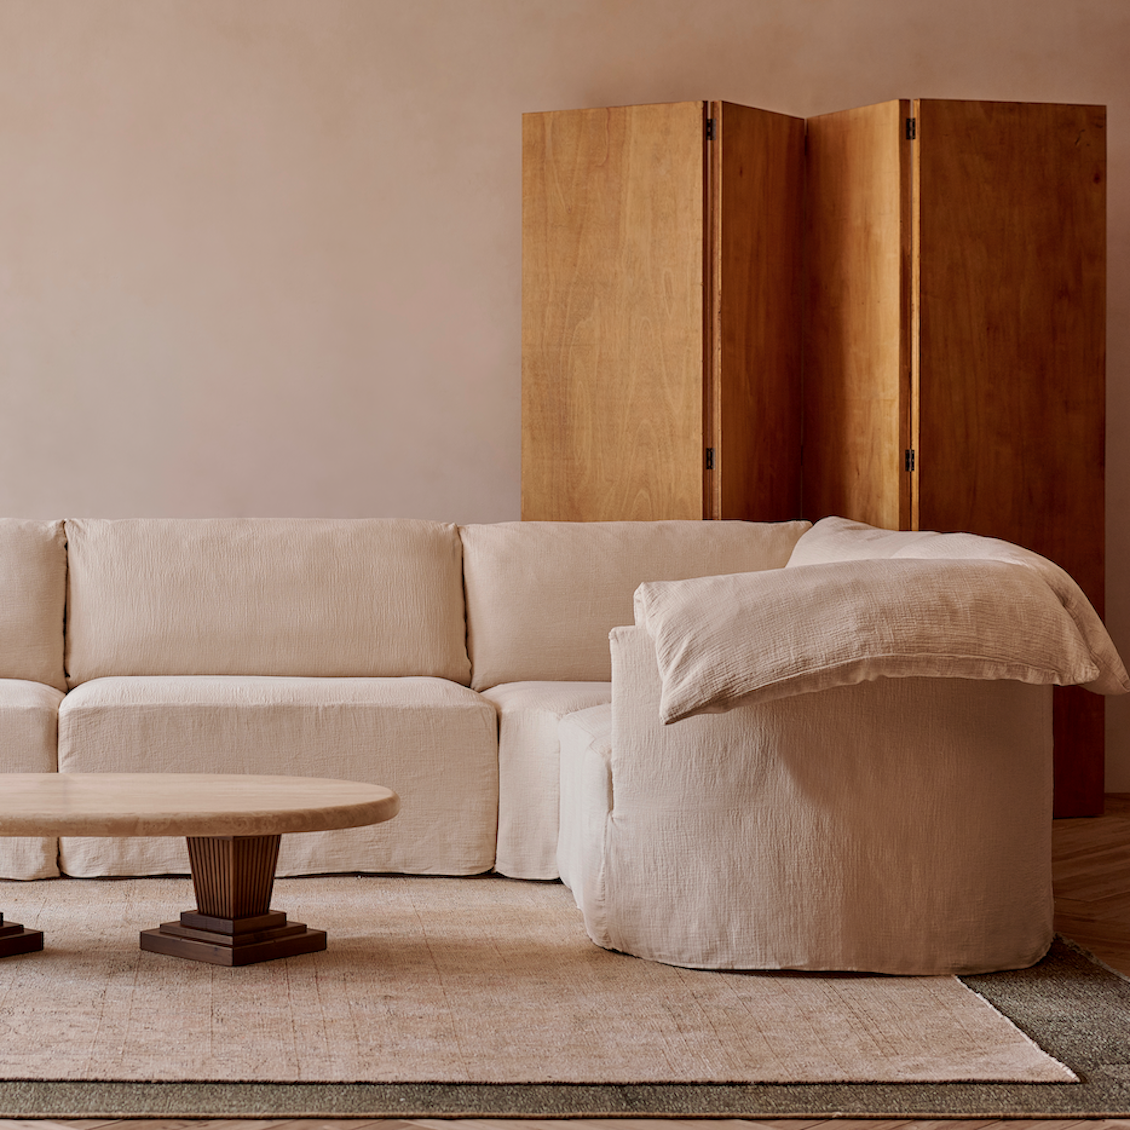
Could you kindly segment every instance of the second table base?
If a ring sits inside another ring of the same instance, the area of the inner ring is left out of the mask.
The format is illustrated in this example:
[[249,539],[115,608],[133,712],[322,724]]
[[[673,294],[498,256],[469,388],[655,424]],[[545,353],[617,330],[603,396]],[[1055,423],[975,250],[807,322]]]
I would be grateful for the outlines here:
[[26,929],[21,924],[12,922],[5,923],[2,912],[0,915],[0,957],[38,951],[43,949],[43,931]]

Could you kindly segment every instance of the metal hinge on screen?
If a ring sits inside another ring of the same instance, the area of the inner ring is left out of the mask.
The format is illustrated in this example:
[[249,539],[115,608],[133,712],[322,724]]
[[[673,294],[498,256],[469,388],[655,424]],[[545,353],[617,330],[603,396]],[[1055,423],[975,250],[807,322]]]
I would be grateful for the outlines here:
[[914,449],[907,449],[905,452],[905,471],[910,472],[914,472],[916,468],[916,453]]
[[716,119],[712,118],[707,118],[705,124],[706,133],[705,134],[707,141],[712,141],[716,139]]
[[713,471],[715,464],[715,452],[713,447],[705,449],[705,469],[708,471]]
[[916,118],[912,117],[905,118],[905,135],[907,140],[916,140]]

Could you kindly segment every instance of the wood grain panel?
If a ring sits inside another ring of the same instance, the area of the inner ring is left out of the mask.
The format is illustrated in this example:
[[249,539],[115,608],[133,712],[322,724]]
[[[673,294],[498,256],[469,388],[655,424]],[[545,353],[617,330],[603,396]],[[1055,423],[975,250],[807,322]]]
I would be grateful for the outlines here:
[[[924,100],[918,103],[920,266],[920,366],[919,517],[921,528],[970,531],[1023,544],[1062,565],[1079,583],[1101,615],[1104,595],[1105,285],[1105,111],[1102,107]],[[1079,690],[1055,692],[1056,814],[1065,817],[1102,811],[1103,701]]]
[[969,531],[1013,540],[1055,560],[1077,579],[1101,615],[1103,595],[1103,496],[1105,399],[1105,112],[1099,107],[923,100],[918,109],[920,155],[919,194],[921,262],[921,362],[920,519],[924,528]]
[[800,496],[802,239],[805,123],[800,119],[719,101],[710,105],[717,136],[711,147],[711,185],[713,360],[711,378],[712,437],[715,459],[710,517],[778,522],[800,517]]
[[904,469],[904,451],[910,447],[911,320],[910,315],[911,250],[910,199],[911,148],[904,135],[909,102],[892,102],[811,118],[807,124],[806,253],[807,267],[804,378],[803,510],[813,521],[833,513],[893,530],[909,524],[911,483]]
[[702,102],[523,115],[522,518],[543,520],[690,519],[703,517],[703,279],[705,259],[704,106]]

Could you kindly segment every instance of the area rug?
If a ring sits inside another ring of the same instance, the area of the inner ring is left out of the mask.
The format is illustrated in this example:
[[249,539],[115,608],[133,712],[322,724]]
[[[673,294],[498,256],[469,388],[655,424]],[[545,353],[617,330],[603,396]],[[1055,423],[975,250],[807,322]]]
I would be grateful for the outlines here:
[[[791,974],[726,974],[679,970],[599,950],[586,940],[567,891],[558,885],[479,879],[340,878],[279,881],[275,905],[331,933],[328,952],[232,970],[138,952],[136,934],[192,902],[184,880],[80,881],[0,885],[8,916],[47,930],[46,951],[0,963],[0,1110],[6,1116],[212,1116],[264,1114],[321,1117],[620,1114],[734,1115],[834,1112],[946,1113],[943,1095],[963,1113],[1008,1112],[1011,1096],[1037,1105],[1027,1111],[1115,1114],[1130,1078],[1109,1055],[1101,1105],[1088,1073],[1029,1025],[1027,1035],[986,1003],[1005,991],[1004,1013],[1016,1020],[1041,978],[1008,987],[1022,973],[955,979]],[[1103,1038],[1126,1067],[1127,983],[1061,946],[1069,996],[1095,980],[1114,992],[1115,1025]],[[1044,1017],[1063,1046],[1076,1051],[1064,1022],[1094,1026],[1074,1005]],[[1054,991],[1027,1002],[1047,1014]],[[1066,1095],[1088,1091],[1084,1107]]]

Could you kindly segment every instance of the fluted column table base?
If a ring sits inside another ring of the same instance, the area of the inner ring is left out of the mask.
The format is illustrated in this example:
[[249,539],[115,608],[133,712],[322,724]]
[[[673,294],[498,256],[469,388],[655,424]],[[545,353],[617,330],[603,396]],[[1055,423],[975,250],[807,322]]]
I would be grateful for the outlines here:
[[267,960],[326,950],[326,932],[308,929],[304,923],[289,922],[284,912],[269,909],[280,843],[280,835],[186,837],[197,907],[181,913],[177,922],[168,922],[140,933],[140,946],[144,950],[227,966],[240,966]]

